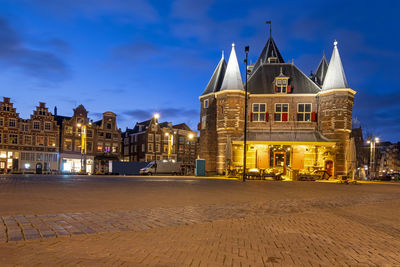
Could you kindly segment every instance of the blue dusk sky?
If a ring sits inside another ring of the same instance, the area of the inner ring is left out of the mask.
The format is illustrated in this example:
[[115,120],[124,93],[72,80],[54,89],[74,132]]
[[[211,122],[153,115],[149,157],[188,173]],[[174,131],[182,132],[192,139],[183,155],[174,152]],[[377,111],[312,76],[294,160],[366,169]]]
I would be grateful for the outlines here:
[[[224,1],[204,0],[200,1],[180,0],[170,1],[136,0],[0,0],[0,85],[3,96],[10,96],[22,118],[28,118],[39,102],[46,102],[52,112],[55,105],[60,115],[71,116],[73,108],[80,104],[85,105],[92,120],[98,120],[104,111],[114,111],[118,116],[118,126],[123,130],[127,127],[133,127],[136,122],[149,119],[154,112],[160,112],[162,121],[185,122],[195,130],[199,119],[199,96],[203,91],[224,50],[228,58],[232,42],[236,42],[236,51],[239,63],[243,62],[245,45],[250,45],[250,59],[254,64],[269,35],[265,20],[272,20],[272,35],[285,60],[294,62],[307,75],[316,69],[324,50],[329,61],[336,38],[349,85],[356,92],[353,117],[368,133],[380,136],[382,140],[399,141],[400,121],[400,76],[399,72],[400,52],[399,18],[400,1],[296,1],[292,0],[280,1]],[[242,73],[245,67],[241,64]]]

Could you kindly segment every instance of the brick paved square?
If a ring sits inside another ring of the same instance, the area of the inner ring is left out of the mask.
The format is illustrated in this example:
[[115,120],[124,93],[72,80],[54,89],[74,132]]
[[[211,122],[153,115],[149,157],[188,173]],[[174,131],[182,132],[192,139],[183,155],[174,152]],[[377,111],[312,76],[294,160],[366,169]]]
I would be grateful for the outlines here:
[[34,181],[37,176],[21,177],[6,176],[1,182],[2,200],[0,204],[0,254],[4,266],[29,266],[39,264],[71,265],[186,266],[318,266],[341,266],[400,265],[400,208],[400,185],[367,184],[353,185],[307,182],[278,182],[250,181],[243,183],[237,181],[178,178],[134,178],[116,179],[112,177],[64,177],[50,176],[42,177],[40,183]]

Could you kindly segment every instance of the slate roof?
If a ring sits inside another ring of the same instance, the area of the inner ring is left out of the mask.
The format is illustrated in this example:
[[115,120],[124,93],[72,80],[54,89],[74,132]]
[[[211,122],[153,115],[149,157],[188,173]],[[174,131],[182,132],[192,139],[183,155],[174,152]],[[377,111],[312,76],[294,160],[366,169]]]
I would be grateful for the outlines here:
[[334,89],[347,88],[349,87],[347,81],[341,60],[339,52],[337,48],[337,41],[335,41],[334,44],[334,48],[332,54],[327,71],[323,85],[322,89],[325,90]]
[[285,76],[289,77],[289,83],[292,89],[292,94],[315,94],[322,90],[299,69],[293,64],[287,63],[280,63],[278,64],[274,63],[270,64],[268,63],[264,63],[257,68],[253,70],[249,79],[248,80],[248,92],[252,94],[274,94],[274,79],[280,75],[280,71],[282,67],[282,72]]
[[225,90],[243,90],[243,83],[241,77],[240,69],[238,63],[236,54],[235,49],[235,44],[232,44],[232,48],[228,62],[228,63],[224,77],[220,90],[222,91]]
[[325,54],[323,54],[323,56],[320,62],[314,75],[315,79],[315,82],[320,86],[322,86],[325,78],[328,67],[328,63],[326,59]]
[[213,74],[202,95],[206,95],[206,94],[218,92],[220,90],[224,77],[227,66],[227,64],[224,58],[224,57],[223,53],[222,56],[216,68],[213,73]]
[[174,130],[175,129],[179,129],[183,130],[192,131],[189,126],[186,125],[186,123],[180,123],[182,124],[173,125]]
[[271,57],[276,57],[278,62],[279,63],[283,63],[285,62],[277,46],[272,37],[270,37],[267,42],[262,51],[253,69],[255,70],[256,69],[263,63],[268,63],[268,58]]
[[[317,131],[300,131],[282,132],[278,131],[274,132],[253,132],[249,131],[247,135],[247,141],[271,141],[294,142],[333,142],[327,138]],[[243,141],[243,136],[238,139]]]

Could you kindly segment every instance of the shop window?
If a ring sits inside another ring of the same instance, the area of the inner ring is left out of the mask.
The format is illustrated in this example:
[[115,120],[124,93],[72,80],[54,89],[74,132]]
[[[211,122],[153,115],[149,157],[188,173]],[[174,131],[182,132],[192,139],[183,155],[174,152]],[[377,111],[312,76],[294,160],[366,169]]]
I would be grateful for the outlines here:
[[40,130],[40,122],[36,121],[34,121],[33,124],[33,129],[38,130]]
[[288,121],[288,104],[275,104],[275,109],[274,120],[277,121]]
[[16,120],[14,119],[9,119],[9,127],[15,127],[16,125]]
[[267,104],[259,103],[254,103],[252,106],[251,121],[260,122],[265,121],[267,120],[266,105]]
[[10,134],[9,137],[9,143],[12,144],[18,144],[18,135],[14,134]]
[[297,120],[300,121],[310,122],[311,120],[311,104],[298,104],[297,116]]

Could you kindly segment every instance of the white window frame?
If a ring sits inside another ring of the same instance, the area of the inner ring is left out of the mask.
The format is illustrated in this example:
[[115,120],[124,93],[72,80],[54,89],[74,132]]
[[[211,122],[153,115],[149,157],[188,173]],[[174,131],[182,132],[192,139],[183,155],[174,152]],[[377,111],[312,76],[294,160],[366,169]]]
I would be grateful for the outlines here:
[[[11,118],[13,119],[9,119],[9,127],[16,127],[16,119],[15,119]],[[10,122],[13,122],[13,125],[11,125],[12,123]]]
[[153,152],[153,143],[148,143],[148,152]]
[[[51,131],[52,125],[50,122],[45,122],[45,125],[44,126],[46,131]],[[48,128],[46,127],[49,126]]]
[[209,106],[209,100],[207,99],[205,99],[203,103],[203,106],[206,110]]
[[[312,109],[312,103],[298,103],[297,106],[297,121],[302,122],[310,122],[312,121],[311,117]],[[310,105],[310,111],[308,112],[306,112],[306,105]],[[300,105],[304,105],[303,110],[301,113],[300,109]],[[299,115],[301,115],[303,116],[302,120],[299,120]],[[309,115],[309,120],[306,120],[306,115]]]
[[[33,130],[40,130],[40,121],[33,121]],[[37,122],[38,128],[35,127],[35,126]]]
[[[265,122],[266,120],[267,104],[265,103],[253,103],[252,106],[252,122]],[[261,109],[261,105],[264,105],[264,110],[262,113]],[[255,111],[255,107],[258,106],[258,111]],[[263,116],[263,120],[262,118]]]
[[[274,114],[274,121],[277,122],[286,122],[290,120],[289,117],[289,103],[275,103]],[[287,121],[283,121],[282,118],[282,114],[285,114],[283,113],[287,113]],[[287,112],[283,112],[283,105],[287,105]],[[279,112],[277,112],[277,105],[281,105],[281,111]],[[280,114],[280,119],[278,120],[276,120],[276,114]]]

